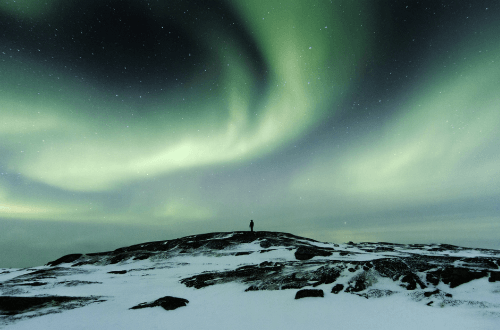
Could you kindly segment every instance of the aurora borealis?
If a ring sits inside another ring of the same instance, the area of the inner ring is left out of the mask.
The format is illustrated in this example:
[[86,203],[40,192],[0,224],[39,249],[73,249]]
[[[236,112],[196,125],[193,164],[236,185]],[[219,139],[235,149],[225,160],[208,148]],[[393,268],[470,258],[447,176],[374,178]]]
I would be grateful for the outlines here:
[[103,251],[142,242],[167,239],[205,232],[247,230],[250,218],[255,220],[257,230],[283,231],[325,241],[386,241],[400,243],[442,243],[500,249],[500,28],[497,23],[500,6],[495,0],[469,3],[450,1],[243,1],[132,1],[17,0],[0,2],[0,250],[0,267],[36,266],[67,253]]

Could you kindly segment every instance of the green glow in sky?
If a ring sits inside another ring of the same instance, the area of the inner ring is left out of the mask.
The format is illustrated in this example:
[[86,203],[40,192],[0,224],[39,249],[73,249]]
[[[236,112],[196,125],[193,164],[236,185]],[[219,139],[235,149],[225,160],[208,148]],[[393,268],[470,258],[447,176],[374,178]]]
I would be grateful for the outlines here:
[[[257,110],[250,107],[252,92],[256,83],[237,43],[227,45],[219,41],[224,35],[204,41],[211,45],[223,67],[221,83],[224,91],[218,93],[219,100],[208,103],[188,91],[184,92],[182,105],[163,100],[155,106],[162,114],[134,119],[141,115],[131,110],[122,109],[128,119],[116,115],[124,105],[125,95],[116,95],[113,100],[100,103],[101,92],[63,72],[54,72],[37,63],[27,60],[12,70],[12,63],[3,62],[4,70],[11,73],[3,88],[1,105],[10,115],[2,120],[8,148],[22,155],[13,158],[8,164],[9,168],[33,180],[68,190],[101,191],[111,189],[122,183],[196,166],[238,161],[267,153],[301,135],[325,116],[325,105],[338,100],[349,85],[356,65],[351,59],[363,57],[366,35],[362,30],[346,30],[338,13],[313,6],[281,6],[278,1],[265,1],[261,3],[240,2],[241,11],[272,70],[269,76],[269,88]],[[226,119],[214,118],[213,112],[227,113]],[[358,22],[351,22],[355,27],[365,19],[359,14]],[[191,108],[197,108],[193,114],[181,115]],[[103,113],[98,118],[93,113],[97,108]]]
[[[500,157],[494,156],[486,161],[481,159],[485,150],[493,156],[498,148],[498,128],[500,124],[499,99],[497,80],[500,72],[498,49],[487,54],[471,57],[466,68],[457,68],[460,73],[434,74],[433,79],[424,82],[415,89],[422,91],[399,106],[402,112],[384,125],[376,140],[370,134],[354,148],[340,157],[336,156],[329,159],[321,155],[308,170],[304,169],[295,181],[293,188],[299,191],[316,192],[321,195],[344,196],[356,201],[366,200],[378,208],[393,207],[397,205],[420,204],[464,198],[487,196],[500,193],[500,187],[496,184],[489,184],[492,178],[498,178]],[[356,214],[360,211],[352,209]]]

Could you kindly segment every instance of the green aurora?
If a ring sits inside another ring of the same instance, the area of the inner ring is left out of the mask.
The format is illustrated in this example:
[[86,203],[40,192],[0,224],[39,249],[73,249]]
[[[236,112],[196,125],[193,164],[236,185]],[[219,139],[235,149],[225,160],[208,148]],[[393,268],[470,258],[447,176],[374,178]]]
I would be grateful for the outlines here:
[[447,243],[500,249],[500,130],[500,30],[494,19],[500,12],[500,6],[494,1],[465,8],[453,2],[349,1],[289,2],[271,1],[87,1],[21,1],[0,3],[0,250],[0,267],[34,266],[68,253],[101,251],[142,242],[204,232],[246,230],[250,218],[255,220],[257,230],[285,231],[325,241],[386,241],[408,243]]

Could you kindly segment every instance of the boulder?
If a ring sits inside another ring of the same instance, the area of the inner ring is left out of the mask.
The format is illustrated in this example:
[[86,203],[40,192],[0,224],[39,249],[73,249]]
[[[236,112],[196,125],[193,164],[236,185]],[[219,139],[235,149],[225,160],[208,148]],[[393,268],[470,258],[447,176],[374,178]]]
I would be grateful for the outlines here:
[[298,260],[308,260],[316,256],[322,256],[324,257],[332,255],[332,252],[325,249],[312,247],[307,247],[301,246],[296,250],[295,254],[295,258]]
[[491,271],[490,276],[488,280],[489,282],[493,282],[500,281],[500,272],[496,271],[498,272],[492,272]]
[[299,299],[307,297],[324,297],[324,293],[323,290],[319,289],[304,289],[297,291],[295,298],[295,299]]
[[344,285],[342,284],[337,284],[332,288],[331,293],[337,294],[344,289]]
[[169,296],[166,296],[149,303],[145,302],[135,306],[129,309],[138,309],[156,307],[161,307],[166,310],[174,310],[180,307],[186,306],[189,302],[187,299]]

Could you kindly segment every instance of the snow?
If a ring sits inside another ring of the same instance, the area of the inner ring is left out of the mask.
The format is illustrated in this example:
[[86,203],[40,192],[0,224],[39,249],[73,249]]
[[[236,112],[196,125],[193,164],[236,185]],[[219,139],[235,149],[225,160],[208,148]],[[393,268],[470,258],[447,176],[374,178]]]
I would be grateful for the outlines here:
[[[9,325],[8,329],[123,329],[242,329],[384,329],[420,329],[498,329],[498,318],[478,314],[465,307],[431,308],[411,302],[403,297],[388,297],[371,300],[349,294],[339,295],[328,294],[322,299],[309,298],[294,300],[294,290],[243,292],[245,286],[238,284],[225,284],[218,287],[208,287],[203,289],[181,288],[173,281],[167,279],[159,289],[145,284],[123,290],[124,286],[109,285],[108,290],[116,296],[113,300],[68,311],[25,320]],[[160,307],[138,310],[128,310],[132,305],[151,300],[167,294],[183,297],[191,301],[186,307],[171,311],[165,311]]]
[[23,269],[17,269],[11,268],[13,269],[8,269],[4,268],[0,269],[0,280],[3,282],[19,276],[21,276],[30,273],[34,270],[38,269],[43,267],[33,267],[35,268]]
[[[105,301],[58,313],[23,319],[2,326],[9,330],[48,329],[54,330],[105,329],[135,330],[140,329],[349,329],[396,329],[438,329],[442,330],[499,329],[500,318],[500,282],[491,283],[485,278],[475,280],[452,289],[442,283],[439,288],[446,292],[452,292],[454,299],[483,302],[482,307],[467,303],[456,306],[446,305],[429,306],[408,294],[402,294],[401,289],[394,281],[384,278],[377,279],[377,289],[400,291],[390,296],[367,299],[357,295],[345,293],[335,294],[330,293],[332,285],[321,285],[316,287],[325,291],[325,298],[315,298],[293,299],[297,290],[259,291],[244,292],[248,285],[234,282],[197,289],[183,285],[180,279],[206,272],[234,269],[243,265],[258,264],[264,261],[296,260],[293,256],[294,251],[286,247],[275,247],[264,253],[260,253],[261,247],[256,242],[240,245],[231,250],[218,251],[213,255],[180,254],[169,259],[143,260],[128,260],[118,264],[102,266],[88,265],[72,268],[70,263],[57,266],[81,271],[44,280],[48,285],[36,287],[23,287],[26,291],[22,295],[101,296]],[[134,306],[144,302],[150,302],[167,295],[190,300],[188,305],[169,312],[160,307],[130,310]],[[336,251],[343,250],[359,253],[354,255],[340,256],[336,253],[329,257],[317,259],[358,260],[368,260],[390,256],[396,252],[368,253],[360,249],[347,246],[336,246]],[[0,283],[33,271],[50,268],[45,266],[22,270],[11,269],[0,272]],[[54,285],[59,282],[76,280],[100,283],[72,286]],[[401,247],[401,254],[412,253],[429,253]],[[234,252],[255,251],[247,255],[234,256]],[[462,251],[462,255],[478,255],[482,252]],[[110,274],[109,271],[127,270],[126,274]],[[334,247],[323,242],[319,247]]]

